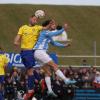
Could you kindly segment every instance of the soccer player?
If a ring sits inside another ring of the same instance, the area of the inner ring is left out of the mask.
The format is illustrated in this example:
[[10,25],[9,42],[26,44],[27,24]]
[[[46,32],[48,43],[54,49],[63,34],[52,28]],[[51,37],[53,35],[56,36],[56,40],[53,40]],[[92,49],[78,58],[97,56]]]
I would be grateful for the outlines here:
[[3,100],[3,95],[2,97],[3,92],[3,88],[4,82],[5,73],[9,60],[8,59],[4,54],[4,52],[0,46],[0,100]]
[[34,91],[33,90],[34,84],[33,79],[34,81],[33,72],[33,67],[35,64],[35,60],[33,56],[34,55],[34,51],[33,48],[37,41],[39,34],[41,30],[46,28],[47,27],[43,27],[39,25],[37,25],[37,23],[39,19],[40,18],[38,18],[33,15],[29,18],[29,25],[24,25],[20,27],[18,33],[15,38],[14,40],[14,44],[16,47],[20,45],[21,43],[21,53],[20,53],[22,60],[23,64],[25,65],[28,77],[28,85],[29,93],[31,90],[33,94]]
[[53,62],[52,58],[48,55],[47,50],[48,52],[48,44],[50,43],[55,46],[64,47],[66,47],[70,44],[66,43],[68,44],[62,44],[58,42],[53,41],[52,37],[57,35],[61,34],[64,30],[65,29],[67,28],[67,24],[64,25],[64,28],[61,29],[55,32],[52,32],[52,29],[55,29],[56,27],[55,21],[53,20],[48,20],[44,22],[43,25],[44,26],[49,28],[46,30],[41,31],[40,35],[36,44],[34,48],[35,51],[34,54],[35,59],[42,65],[43,69],[45,69],[45,73],[46,73],[45,77],[45,81],[48,89],[48,94],[50,94],[56,97],[56,95],[53,91],[51,87],[50,73],[48,69],[48,65],[49,66],[54,70],[55,74],[61,78],[65,83],[66,84],[75,83],[75,81],[72,81],[65,77],[63,73],[62,73],[58,67],[58,65]]

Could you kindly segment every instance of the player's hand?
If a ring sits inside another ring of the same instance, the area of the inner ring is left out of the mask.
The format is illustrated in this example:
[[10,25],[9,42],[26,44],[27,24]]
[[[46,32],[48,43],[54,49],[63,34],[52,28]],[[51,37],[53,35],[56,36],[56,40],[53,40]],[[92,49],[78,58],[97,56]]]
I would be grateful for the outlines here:
[[19,45],[14,45],[14,51],[17,52],[19,51]]
[[72,41],[72,39],[66,39],[68,40],[66,41],[71,43]]
[[64,25],[64,29],[67,30],[68,28],[68,24],[66,22]]
[[71,46],[71,43],[68,43],[64,44],[64,47],[68,47]]

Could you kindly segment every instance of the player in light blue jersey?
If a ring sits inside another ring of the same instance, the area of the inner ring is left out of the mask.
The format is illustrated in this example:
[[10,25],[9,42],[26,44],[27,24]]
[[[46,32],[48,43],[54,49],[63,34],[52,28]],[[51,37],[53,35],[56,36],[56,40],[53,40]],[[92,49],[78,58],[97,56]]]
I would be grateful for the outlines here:
[[[61,29],[61,30],[54,32],[49,31],[51,30],[43,30],[40,34],[39,38],[34,48],[34,49],[38,50],[36,49],[41,50],[46,50],[47,51],[49,47],[48,46],[49,42],[50,43],[55,46],[64,47],[65,47],[65,45],[58,42],[53,41],[52,37],[60,34],[64,31],[64,28]],[[55,25],[54,26],[55,28]]]
[[56,27],[55,21],[53,20],[48,20],[44,22],[43,25],[44,26],[48,27],[48,30],[45,30],[41,31],[40,35],[36,44],[34,48],[35,49],[34,56],[37,61],[41,64],[42,64],[43,67],[45,71],[45,80],[48,90],[48,94],[50,94],[56,97],[56,95],[53,91],[51,87],[51,83],[50,76],[51,75],[48,69],[48,67],[51,67],[54,71],[56,75],[62,79],[65,83],[66,84],[70,84],[70,83],[72,84],[76,82],[74,81],[69,80],[71,79],[66,78],[64,74],[62,73],[58,67],[58,65],[54,63],[51,57],[47,54],[48,48],[49,47],[48,44],[50,43],[54,45],[54,46],[65,47],[69,46],[68,42],[67,44],[62,44],[58,42],[53,41],[52,37],[58,35],[60,35],[63,31],[67,29],[67,24],[64,25],[64,28],[61,29],[55,32],[52,32],[52,29],[55,29]]

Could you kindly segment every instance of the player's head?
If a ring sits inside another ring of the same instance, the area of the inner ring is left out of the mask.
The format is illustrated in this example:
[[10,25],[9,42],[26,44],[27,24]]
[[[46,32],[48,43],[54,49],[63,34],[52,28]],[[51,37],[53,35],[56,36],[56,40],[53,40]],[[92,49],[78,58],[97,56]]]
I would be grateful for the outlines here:
[[55,21],[51,19],[49,20],[47,20],[42,23],[43,28],[44,27],[48,27],[46,28],[50,30],[57,28],[55,26]]
[[29,20],[29,24],[32,26],[33,26],[38,23],[39,18],[35,17],[37,16],[32,15]]
[[46,28],[49,29],[52,22],[51,18],[50,20],[47,20],[42,23],[43,28],[44,27],[48,27]]
[[56,29],[58,30],[62,29],[62,26],[58,25],[57,25]]
[[52,20],[52,22],[50,28],[51,31],[56,29],[56,24],[55,20]]

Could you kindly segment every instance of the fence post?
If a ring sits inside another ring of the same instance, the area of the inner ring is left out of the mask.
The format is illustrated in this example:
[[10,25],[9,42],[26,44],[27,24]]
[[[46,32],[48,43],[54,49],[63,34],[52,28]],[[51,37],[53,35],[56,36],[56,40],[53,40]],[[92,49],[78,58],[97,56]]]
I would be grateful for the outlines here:
[[93,44],[94,52],[94,64],[96,67],[96,51],[97,53],[96,48],[96,42],[95,40]]

